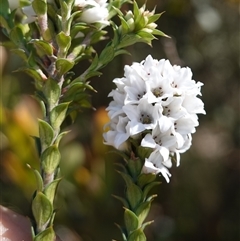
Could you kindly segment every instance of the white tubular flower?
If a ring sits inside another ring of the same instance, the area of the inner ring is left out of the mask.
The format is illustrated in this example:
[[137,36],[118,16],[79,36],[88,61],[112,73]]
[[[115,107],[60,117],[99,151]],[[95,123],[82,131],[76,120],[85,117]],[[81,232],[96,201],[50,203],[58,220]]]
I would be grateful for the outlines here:
[[180,153],[183,153],[190,148],[192,141],[192,135],[199,124],[197,114],[205,114],[204,103],[196,96],[201,95],[201,89],[202,83],[193,80],[190,68],[182,68],[179,66],[172,66],[169,61],[163,59],[159,61],[149,56],[140,63],[134,63],[130,66],[125,66],[124,71],[124,77],[115,79],[114,82],[118,87],[108,95],[113,98],[107,109],[111,121],[107,125],[108,131],[104,133],[104,139],[106,144],[114,146],[115,148],[123,150],[123,146],[129,146],[129,140],[133,139],[137,141],[141,147],[147,148],[151,151],[149,156],[144,156],[145,160],[142,171],[144,173],[160,173],[168,182],[171,175],[168,170],[172,165],[172,161],[175,160],[178,167],[180,163]]
[[109,13],[107,7],[107,0],[75,0],[75,6],[76,6],[82,9],[82,13],[80,19],[82,21],[89,24],[96,23],[100,23],[104,26],[109,25],[108,17]]
[[37,18],[37,16],[32,6],[33,5],[28,5],[30,6],[26,6],[22,8],[22,10],[23,14],[27,17],[23,19],[22,23],[24,24],[28,24],[34,22]]

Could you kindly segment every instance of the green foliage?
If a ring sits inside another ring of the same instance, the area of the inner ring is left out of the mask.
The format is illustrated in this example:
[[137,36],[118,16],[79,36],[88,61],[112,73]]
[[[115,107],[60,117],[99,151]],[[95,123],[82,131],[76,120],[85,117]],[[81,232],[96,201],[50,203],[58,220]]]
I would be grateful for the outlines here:
[[157,195],[148,196],[149,191],[156,185],[160,184],[160,182],[155,181],[157,175],[153,174],[145,174],[141,173],[142,169],[143,163],[139,158],[127,158],[123,152],[120,152],[121,157],[123,155],[126,162],[126,167],[123,168],[124,172],[118,171],[124,180],[126,185],[126,189],[125,198],[113,195],[117,199],[122,202],[125,210],[124,213],[124,228],[120,228],[124,240],[128,241],[139,240],[139,241],[147,239],[143,231],[145,227],[152,223],[150,222],[144,223],[150,210],[152,201]]
[[32,43],[36,49],[39,56],[39,57],[43,57],[45,55],[52,56],[53,54],[53,48],[51,44],[50,45],[47,41],[36,39],[34,39],[29,42],[30,43]]
[[42,167],[46,174],[52,174],[58,166],[60,161],[60,157],[61,157],[60,153],[58,149],[55,145],[48,147],[43,153],[41,157]]
[[61,94],[61,90],[58,84],[55,79],[49,78],[46,82],[44,86],[43,87],[43,94],[46,100],[49,110],[52,110],[57,104],[59,100]]
[[65,103],[62,103],[53,108],[51,112],[50,113],[50,118],[51,124],[53,128],[53,129],[58,130],[60,127],[66,116],[67,111],[69,103],[69,102]]
[[47,10],[47,4],[46,0],[35,0],[32,2],[32,6],[34,10],[37,15],[42,15],[46,14]]
[[[3,0],[0,10],[0,19],[5,35],[10,39],[14,53],[18,54],[24,61],[24,66],[18,69],[33,78],[36,89],[35,94],[42,108],[43,118],[38,120],[39,138],[35,137],[39,147],[40,171],[33,169],[37,184],[37,191],[32,203],[32,210],[37,227],[34,240],[52,241],[55,236],[52,226],[55,215],[53,206],[56,190],[60,180],[56,174],[59,170],[60,157],[59,144],[62,138],[68,131],[62,132],[61,127],[68,115],[75,121],[77,111],[83,108],[92,108],[88,91],[95,91],[88,80],[103,73],[99,71],[106,66],[117,56],[123,54],[129,54],[125,48],[139,42],[150,44],[156,35],[165,35],[155,29],[156,25],[152,24],[161,16],[145,10],[145,6],[140,9],[134,0],[133,5],[133,12],[123,13],[120,7],[126,3],[133,3],[128,0],[112,0],[109,4],[109,22],[113,30],[113,39],[109,40],[105,47],[99,51],[94,47],[95,43],[108,39],[108,31],[102,30],[105,26],[98,22],[89,24],[82,21],[81,16],[83,9],[74,5],[74,0],[57,1],[33,0],[28,7],[28,11],[35,10],[36,18],[25,13],[27,18],[25,24],[21,24],[21,16],[16,15],[16,11],[10,11],[8,1]],[[138,185],[138,178],[141,173],[142,163],[139,157],[131,161],[125,156],[128,163],[127,167],[122,170],[126,172],[120,172],[126,183],[126,199],[116,196],[125,206],[125,221],[126,225],[123,236],[124,240],[143,240],[140,228],[146,215],[150,203],[145,196],[151,187],[150,183],[146,184],[141,180],[142,187]],[[74,76],[72,69],[83,60],[89,60],[88,67],[81,72],[79,76]],[[114,15],[118,15],[120,19],[120,25],[110,21]],[[148,203],[141,205],[143,201]]]
[[47,223],[50,218],[52,214],[53,209],[52,205],[47,197],[41,192],[37,192],[37,193],[32,203],[32,211],[35,219],[37,223],[38,229],[39,230],[41,230],[46,223]]
[[42,232],[38,234],[38,235],[34,237],[34,241],[51,241],[55,240],[56,236],[55,237],[55,233],[52,227],[50,227],[48,228]]
[[44,190],[44,193],[50,202],[53,204],[54,199],[57,187],[59,183],[62,179],[60,178],[58,179],[56,179],[52,182],[47,185]]
[[41,148],[43,152],[46,148],[52,144],[54,137],[54,131],[52,127],[47,122],[40,119],[38,120],[39,128],[39,135],[41,143]]

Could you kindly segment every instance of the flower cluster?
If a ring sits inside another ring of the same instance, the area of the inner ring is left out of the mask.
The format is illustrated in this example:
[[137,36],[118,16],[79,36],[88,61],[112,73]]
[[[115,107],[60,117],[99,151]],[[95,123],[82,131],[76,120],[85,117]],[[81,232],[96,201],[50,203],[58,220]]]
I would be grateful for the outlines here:
[[205,114],[203,102],[196,96],[201,95],[202,82],[195,82],[192,78],[192,73],[190,67],[182,68],[176,65],[172,66],[168,60],[162,59],[159,61],[149,56],[140,63],[134,63],[130,66],[126,65],[124,69],[125,77],[113,79],[117,88],[111,91],[109,96],[113,98],[107,109],[110,121],[105,127],[105,131],[104,136],[105,144],[113,146],[117,149],[122,150],[128,146],[129,140],[138,140],[139,146],[151,149],[151,154],[145,158],[145,162],[142,171],[144,173],[161,173],[168,183],[171,175],[168,170],[172,165],[172,160],[176,160],[178,166],[180,163],[180,154],[189,149],[191,145],[191,134],[195,132],[195,127],[199,125],[197,113]]

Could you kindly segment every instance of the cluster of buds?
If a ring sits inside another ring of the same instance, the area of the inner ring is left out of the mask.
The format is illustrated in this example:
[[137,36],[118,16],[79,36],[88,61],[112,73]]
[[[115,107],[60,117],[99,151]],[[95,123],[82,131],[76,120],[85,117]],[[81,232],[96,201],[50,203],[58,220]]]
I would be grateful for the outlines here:
[[[118,9],[114,8],[118,15],[121,21],[121,25],[117,30],[118,35],[122,36],[121,39],[121,46],[128,45],[129,43],[144,42],[151,45],[151,41],[156,38],[154,35],[164,36],[166,37],[168,36],[161,31],[157,29],[156,30],[157,25],[155,22],[159,19],[162,14],[163,13],[157,14],[155,14],[155,10],[151,11],[145,10],[146,6],[144,4],[140,9],[138,6],[136,2],[134,2],[133,11],[129,10],[125,15]],[[134,35],[132,34],[129,38],[129,33],[134,33]]]

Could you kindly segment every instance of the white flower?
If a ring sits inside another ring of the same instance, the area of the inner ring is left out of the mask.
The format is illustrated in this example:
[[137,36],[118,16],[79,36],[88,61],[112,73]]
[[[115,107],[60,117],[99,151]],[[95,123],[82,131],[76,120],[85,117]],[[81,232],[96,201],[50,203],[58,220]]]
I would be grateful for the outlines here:
[[129,119],[129,132],[131,136],[135,135],[145,130],[149,130],[154,129],[154,128],[157,124],[157,122],[160,118],[161,112],[161,106],[149,104],[146,99],[142,98],[139,102],[139,104],[137,105],[132,105],[128,104],[122,107],[123,110],[126,114]]
[[149,56],[145,60],[139,63],[134,63],[130,66],[124,66],[124,78],[117,78],[113,81],[118,87],[108,95],[113,98],[107,109],[110,119],[108,126],[109,131],[104,134],[105,143],[119,149],[129,142],[130,138],[136,139],[141,146],[147,148],[152,151],[150,155],[145,157],[145,162],[143,166],[142,172],[147,173],[160,173],[169,183],[170,174],[168,170],[172,165],[172,160],[176,161],[178,167],[180,163],[180,153],[187,151],[190,147],[192,142],[192,138],[191,134],[195,132],[196,128],[199,124],[197,114],[205,114],[204,104],[198,97],[201,93],[201,87],[203,84],[192,79],[192,73],[189,67],[172,66],[169,61],[163,59],[159,61]]
[[113,121],[109,123],[105,126],[105,129],[109,128],[111,129],[103,134],[105,140],[105,144],[113,146],[117,149],[123,149],[123,148],[122,144],[129,138],[129,134],[126,132],[126,128],[128,120],[128,118],[127,117],[117,116],[119,117],[115,117]]
[[80,19],[82,21],[89,24],[94,23],[100,23],[103,25],[102,27],[109,25],[108,18],[109,13],[107,7],[107,0],[75,0],[75,6],[76,6],[83,9]]
[[34,10],[33,9],[32,5],[28,5],[30,6],[26,6],[22,8],[22,10],[23,14],[27,17],[21,22],[24,24],[28,24],[34,22],[36,20],[37,16]]

